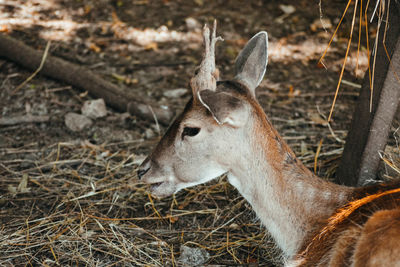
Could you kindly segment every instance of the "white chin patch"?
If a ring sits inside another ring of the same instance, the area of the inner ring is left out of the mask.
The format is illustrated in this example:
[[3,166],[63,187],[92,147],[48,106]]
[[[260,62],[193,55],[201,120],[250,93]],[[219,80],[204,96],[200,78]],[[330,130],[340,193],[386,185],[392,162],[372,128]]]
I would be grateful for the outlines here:
[[203,173],[204,178],[201,179],[196,181],[179,184],[176,188],[177,188],[176,192],[177,192],[182,189],[195,186],[201,184],[203,184],[216,178],[220,176],[225,173],[227,172],[221,169],[208,169],[205,174]]
[[170,182],[163,182],[159,183],[151,185],[151,192],[152,196],[154,196],[158,198],[162,198],[170,196],[176,192],[176,185]]
[[218,177],[226,172],[226,171],[223,170],[218,168],[209,168],[203,172],[202,175],[204,178],[195,181],[183,183],[181,182],[177,184],[173,181],[175,179],[173,178],[169,178],[172,180],[158,183],[155,183],[151,185],[151,193],[154,197],[161,198],[170,196],[185,188],[192,187],[201,184],[205,183]]

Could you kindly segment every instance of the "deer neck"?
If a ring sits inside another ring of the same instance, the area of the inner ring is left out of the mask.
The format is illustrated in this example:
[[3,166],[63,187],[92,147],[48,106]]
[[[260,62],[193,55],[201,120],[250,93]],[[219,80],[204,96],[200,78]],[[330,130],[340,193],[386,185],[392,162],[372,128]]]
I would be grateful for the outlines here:
[[347,187],[343,187],[323,180],[317,177],[302,164],[268,121],[266,120],[255,124],[248,139],[250,143],[247,148],[235,154],[240,154],[235,165],[228,173],[229,180],[247,200],[251,204],[257,215],[268,230],[287,257],[295,255],[301,247],[303,242],[316,230],[320,228],[322,223],[333,214],[335,210],[346,202],[352,189]]

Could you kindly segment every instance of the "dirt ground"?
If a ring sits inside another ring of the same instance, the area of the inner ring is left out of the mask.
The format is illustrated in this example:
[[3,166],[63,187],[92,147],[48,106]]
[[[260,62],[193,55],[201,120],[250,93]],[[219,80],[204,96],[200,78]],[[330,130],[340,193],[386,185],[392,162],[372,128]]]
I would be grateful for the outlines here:
[[[92,99],[91,95],[63,83],[38,75],[20,89],[14,90],[32,73],[0,57],[0,118],[13,118],[30,115],[49,116],[49,120],[41,123],[19,123],[0,127],[0,266],[40,265],[135,266],[182,266],[181,250],[184,246],[196,248],[208,253],[205,265],[234,265],[264,266],[281,265],[279,253],[247,203],[223,177],[211,183],[184,190],[172,197],[160,200],[152,199],[145,186],[137,180],[136,167],[152,149],[167,126],[107,108],[107,116],[93,120],[93,124],[85,130],[74,132],[65,125],[65,115],[69,112],[80,113],[84,101]],[[223,78],[232,76],[232,66],[236,56],[249,38],[263,29],[269,33],[269,63],[266,76],[257,92],[259,100],[274,125],[304,163],[324,178],[332,178],[338,164],[363,74],[367,67],[367,51],[363,44],[357,61],[357,40],[352,44],[338,100],[330,127],[326,123],[342,65],[351,25],[351,14],[347,15],[322,65],[317,63],[328,43],[346,5],[344,1],[281,1],[129,0],[81,0],[77,1],[47,0],[0,0],[0,34],[8,34],[41,51],[51,39],[50,54],[86,67],[104,78],[136,94],[138,98],[152,100],[155,105],[168,107],[178,114],[190,96],[188,82],[200,60],[202,51],[201,28],[204,23],[218,19],[218,33],[226,40],[217,46],[216,60]],[[396,138],[392,132],[388,152],[396,151]],[[316,150],[321,143],[321,149],[316,163]],[[369,31],[373,38],[374,28],[372,24]],[[396,121],[393,126],[393,132],[399,125]]]

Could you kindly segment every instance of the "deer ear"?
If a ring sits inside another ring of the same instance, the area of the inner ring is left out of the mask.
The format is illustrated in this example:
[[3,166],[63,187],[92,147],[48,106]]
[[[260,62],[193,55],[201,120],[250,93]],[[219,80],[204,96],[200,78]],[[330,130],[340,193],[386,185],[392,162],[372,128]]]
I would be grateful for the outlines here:
[[260,32],[250,39],[244,48],[237,57],[235,65],[236,74],[235,79],[244,84],[250,89],[251,93],[255,96],[255,91],[256,87],[260,84],[264,76],[266,70],[268,59],[267,48],[268,50],[268,35],[266,31]]
[[247,106],[245,105],[244,101],[228,92],[207,90],[198,91],[197,96],[201,103],[209,110],[216,121],[220,124],[228,124],[234,127],[241,127],[246,123],[248,116]]

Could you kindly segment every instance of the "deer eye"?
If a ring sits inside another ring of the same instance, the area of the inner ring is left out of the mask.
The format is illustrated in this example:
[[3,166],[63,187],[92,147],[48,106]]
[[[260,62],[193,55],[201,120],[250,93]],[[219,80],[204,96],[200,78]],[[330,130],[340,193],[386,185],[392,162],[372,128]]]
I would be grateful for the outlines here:
[[200,128],[196,127],[184,127],[182,134],[182,140],[183,140],[185,136],[193,136],[197,135],[200,131]]

